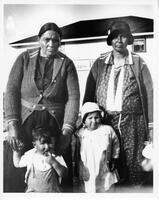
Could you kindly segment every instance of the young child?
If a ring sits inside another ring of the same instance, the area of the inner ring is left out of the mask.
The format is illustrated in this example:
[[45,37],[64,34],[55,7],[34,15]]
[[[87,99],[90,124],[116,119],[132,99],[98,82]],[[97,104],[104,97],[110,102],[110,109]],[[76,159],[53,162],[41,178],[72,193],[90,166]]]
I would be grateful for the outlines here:
[[50,130],[45,128],[39,127],[38,127],[32,130],[33,144],[34,148],[28,151],[23,155],[21,155],[20,151],[13,151],[13,162],[16,168],[17,167],[27,167],[27,170],[25,176],[25,181],[27,185],[26,193],[27,192],[61,192],[60,189],[60,184],[61,178],[65,176],[67,173],[67,167],[64,160],[61,156],[56,156],[56,142],[55,138],[51,136]]
[[111,126],[101,124],[102,116],[102,112],[97,104],[92,102],[88,102],[83,105],[81,111],[81,115],[83,126],[77,133],[80,143],[80,156],[79,173],[82,178],[84,182],[85,193],[105,192],[109,190],[114,183],[118,182],[118,176],[116,168],[117,160],[119,156],[119,142],[117,137],[114,131]]

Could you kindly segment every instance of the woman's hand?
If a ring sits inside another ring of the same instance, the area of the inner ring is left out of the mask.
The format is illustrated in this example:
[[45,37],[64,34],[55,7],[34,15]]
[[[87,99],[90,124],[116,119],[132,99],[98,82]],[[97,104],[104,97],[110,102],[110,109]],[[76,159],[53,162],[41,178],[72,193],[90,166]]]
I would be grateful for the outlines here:
[[19,140],[18,136],[19,138],[19,129],[17,123],[18,122],[12,121],[10,123],[9,121],[8,128],[8,135],[7,140],[11,147],[14,151],[18,151],[22,149],[23,145],[23,143]]
[[118,160],[113,158],[112,159],[109,163],[109,168],[111,172],[115,170],[116,168],[117,170],[117,164]]

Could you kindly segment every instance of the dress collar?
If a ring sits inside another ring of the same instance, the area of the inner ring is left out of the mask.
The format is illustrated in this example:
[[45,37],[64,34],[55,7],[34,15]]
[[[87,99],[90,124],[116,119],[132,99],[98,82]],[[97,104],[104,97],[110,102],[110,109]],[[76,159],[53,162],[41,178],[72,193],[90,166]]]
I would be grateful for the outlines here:
[[[111,51],[108,55],[105,60],[105,64],[115,65],[114,64],[113,51]],[[128,49],[128,55],[126,56],[125,63],[127,65],[132,65],[133,63],[132,54]]]

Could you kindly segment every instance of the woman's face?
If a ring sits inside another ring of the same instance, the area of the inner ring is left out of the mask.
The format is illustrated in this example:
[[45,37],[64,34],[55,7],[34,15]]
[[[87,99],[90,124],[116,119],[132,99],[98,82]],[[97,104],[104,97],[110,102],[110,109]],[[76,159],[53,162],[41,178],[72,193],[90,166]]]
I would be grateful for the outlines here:
[[58,33],[54,31],[50,30],[49,30],[45,32],[44,32],[39,39],[39,43],[41,48],[41,56],[45,57],[49,57],[56,54],[60,45],[60,37]]
[[114,50],[115,51],[121,53],[125,52],[126,48],[128,44],[128,40],[127,36],[123,35],[124,34],[121,34],[117,35],[114,39],[113,38],[111,43]]
[[92,112],[94,113],[89,113],[86,118],[85,121],[85,126],[90,130],[94,130],[98,128],[101,123],[101,118],[99,112]]

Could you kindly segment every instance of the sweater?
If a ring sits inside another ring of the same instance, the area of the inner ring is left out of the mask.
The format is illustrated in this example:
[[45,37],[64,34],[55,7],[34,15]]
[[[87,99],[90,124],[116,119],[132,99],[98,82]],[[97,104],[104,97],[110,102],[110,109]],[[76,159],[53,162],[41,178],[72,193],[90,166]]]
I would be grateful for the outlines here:
[[79,101],[80,97],[79,90],[79,85],[77,73],[73,61],[59,51],[54,58],[53,67],[53,71],[51,84],[46,88],[42,94],[40,92],[37,87],[35,83],[35,77],[36,65],[40,49],[36,47],[36,49],[27,50],[19,55],[14,64],[10,73],[7,85],[6,93],[5,98],[5,116],[6,122],[14,119],[18,120],[22,124],[31,115],[34,110],[29,108],[22,105],[22,101],[29,102],[32,106],[36,105],[40,102],[42,98],[46,101],[44,106],[48,108],[49,113],[54,116],[60,128],[63,128],[64,126],[68,126],[73,129],[75,125],[78,116],[79,108]]

